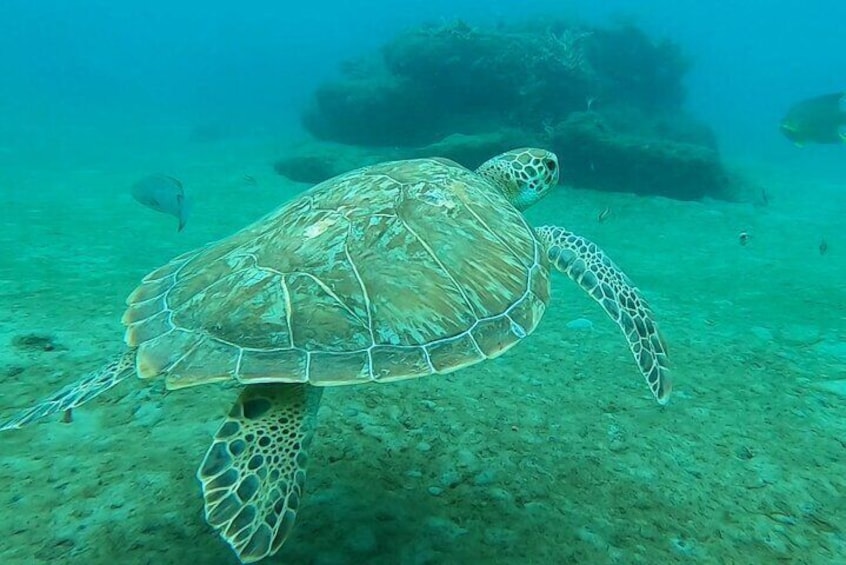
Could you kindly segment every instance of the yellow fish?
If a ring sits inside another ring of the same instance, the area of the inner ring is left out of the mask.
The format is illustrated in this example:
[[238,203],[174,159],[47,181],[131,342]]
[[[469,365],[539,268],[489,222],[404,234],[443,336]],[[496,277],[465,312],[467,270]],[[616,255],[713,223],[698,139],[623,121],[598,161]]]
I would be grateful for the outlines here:
[[790,140],[799,146],[809,143],[828,144],[846,143],[846,94],[841,92],[816,97],[800,101],[788,110],[780,125],[781,132]]

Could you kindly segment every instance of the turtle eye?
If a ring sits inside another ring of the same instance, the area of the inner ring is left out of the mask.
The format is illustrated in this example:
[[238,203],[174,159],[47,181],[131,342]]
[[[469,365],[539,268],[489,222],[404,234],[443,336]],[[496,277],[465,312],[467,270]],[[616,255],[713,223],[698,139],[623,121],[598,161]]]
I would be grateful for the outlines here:
[[556,162],[553,160],[549,159],[545,161],[545,165],[548,170],[552,172],[556,170],[557,166]]

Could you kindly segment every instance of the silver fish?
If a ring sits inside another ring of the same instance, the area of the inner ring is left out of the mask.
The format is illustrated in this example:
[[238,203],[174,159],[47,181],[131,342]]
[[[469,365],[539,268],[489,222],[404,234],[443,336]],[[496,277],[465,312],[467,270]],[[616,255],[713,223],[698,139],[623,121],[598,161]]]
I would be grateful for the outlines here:
[[173,177],[162,174],[152,174],[137,181],[131,188],[132,196],[140,203],[154,210],[175,216],[179,221],[178,231],[182,231],[186,224],[190,206],[181,181]]

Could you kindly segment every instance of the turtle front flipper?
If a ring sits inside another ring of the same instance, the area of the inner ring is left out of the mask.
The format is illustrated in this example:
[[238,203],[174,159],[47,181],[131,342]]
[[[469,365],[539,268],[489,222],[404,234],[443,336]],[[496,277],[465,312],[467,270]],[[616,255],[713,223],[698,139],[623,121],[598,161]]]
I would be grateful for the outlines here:
[[313,436],[322,389],[306,384],[258,384],[245,388],[217,433],[197,473],[203,488],[206,520],[232,547],[244,563],[254,562],[277,552],[291,532],[302,496],[306,477],[307,451]]
[[31,407],[19,413],[0,425],[0,431],[15,429],[50,415],[72,409],[85,403],[111,388],[126,378],[135,374],[135,349],[130,349],[122,354],[111,359],[107,364],[65,387]]
[[618,325],[626,337],[630,349],[653,394],[660,404],[668,402],[671,389],[666,346],[660,334],[648,304],[630,280],[597,245],[560,227],[544,226],[536,229],[540,241],[545,245],[550,262],[583,288],[605,311]]

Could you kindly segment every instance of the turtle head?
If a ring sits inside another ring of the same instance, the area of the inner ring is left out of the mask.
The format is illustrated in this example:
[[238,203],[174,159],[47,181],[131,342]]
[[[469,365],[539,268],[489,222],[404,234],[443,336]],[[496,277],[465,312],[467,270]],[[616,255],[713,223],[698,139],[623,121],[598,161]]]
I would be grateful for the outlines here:
[[490,181],[499,188],[514,207],[521,211],[526,209],[539,200],[552,188],[557,185],[559,178],[559,164],[555,154],[546,150],[534,148],[520,148],[503,153],[485,162],[475,172]]

